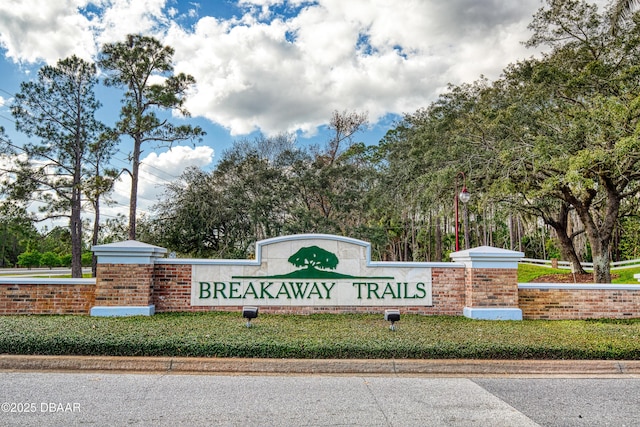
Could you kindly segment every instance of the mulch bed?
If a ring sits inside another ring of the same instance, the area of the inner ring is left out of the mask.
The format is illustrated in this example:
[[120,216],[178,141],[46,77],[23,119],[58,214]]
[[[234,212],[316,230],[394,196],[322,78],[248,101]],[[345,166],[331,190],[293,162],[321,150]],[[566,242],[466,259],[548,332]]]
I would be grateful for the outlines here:
[[[594,283],[593,274],[588,273],[586,274],[576,274],[569,273],[565,274],[551,274],[538,277],[532,281],[538,283]],[[617,275],[613,274],[611,275],[612,279],[617,278]]]

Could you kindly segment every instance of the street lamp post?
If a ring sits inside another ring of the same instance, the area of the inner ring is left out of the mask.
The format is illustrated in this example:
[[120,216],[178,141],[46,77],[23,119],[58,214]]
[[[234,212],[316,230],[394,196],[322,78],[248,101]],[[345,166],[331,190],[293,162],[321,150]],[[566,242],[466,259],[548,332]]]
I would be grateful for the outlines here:
[[[454,209],[455,207],[455,250],[458,251],[460,250],[459,245],[459,217],[458,210],[459,200],[466,204],[470,199],[471,196],[466,187],[466,177],[463,172],[459,172],[455,178]],[[462,191],[458,194],[458,177],[462,176],[463,182]]]

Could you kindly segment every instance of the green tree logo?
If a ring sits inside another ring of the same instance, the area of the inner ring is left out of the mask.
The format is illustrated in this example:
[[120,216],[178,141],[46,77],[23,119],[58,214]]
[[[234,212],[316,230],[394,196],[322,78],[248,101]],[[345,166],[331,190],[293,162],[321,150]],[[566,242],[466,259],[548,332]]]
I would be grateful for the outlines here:
[[[328,271],[326,269],[335,270],[339,262],[338,258],[335,254],[317,246],[309,246],[300,249],[288,258],[288,262],[301,269],[286,274],[267,276],[232,276],[233,278],[242,279],[253,279],[255,278],[266,279],[355,279],[360,277]],[[393,279],[393,276],[383,276],[379,277],[368,277],[366,278],[389,279]]]
[[323,269],[336,269],[339,262],[336,255],[328,251],[317,246],[312,246],[308,247],[304,247],[299,250],[288,259],[288,262],[297,267],[304,267],[308,270],[318,271],[318,268]]

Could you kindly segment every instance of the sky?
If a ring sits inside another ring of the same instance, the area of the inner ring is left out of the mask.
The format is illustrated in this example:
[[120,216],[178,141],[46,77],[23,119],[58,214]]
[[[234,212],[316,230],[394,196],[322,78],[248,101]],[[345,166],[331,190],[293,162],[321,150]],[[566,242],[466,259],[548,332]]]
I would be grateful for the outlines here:
[[[294,131],[301,145],[328,141],[326,125],[333,111],[367,112],[370,124],[358,137],[367,144],[376,144],[402,115],[430,105],[451,84],[471,83],[483,76],[495,80],[508,64],[538,54],[522,45],[530,36],[527,27],[542,0],[108,0],[3,0],[0,4],[0,123],[15,143],[26,137],[15,133],[8,107],[21,82],[36,78],[38,68],[74,54],[92,61],[103,43],[123,41],[130,32],[151,35],[175,49],[175,71],[193,75],[197,83],[185,104],[192,116],[187,122],[204,128],[207,134],[201,143],[174,146],[171,151],[149,147],[144,151],[139,194],[139,212],[147,212],[162,194],[164,185],[178,177],[189,166],[211,169],[234,140]],[[98,88],[97,94],[103,104],[99,118],[112,126],[119,112],[119,91]],[[127,213],[129,181],[118,182],[113,197],[116,203],[105,214]],[[117,167],[127,167],[130,148],[123,143],[112,164]],[[185,119],[176,116],[177,124]]]

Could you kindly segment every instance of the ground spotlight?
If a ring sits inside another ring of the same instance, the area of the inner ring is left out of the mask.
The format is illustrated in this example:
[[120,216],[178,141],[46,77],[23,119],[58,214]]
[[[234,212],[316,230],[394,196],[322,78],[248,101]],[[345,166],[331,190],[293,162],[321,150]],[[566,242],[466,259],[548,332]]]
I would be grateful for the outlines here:
[[247,319],[246,327],[252,327],[251,320],[257,318],[258,314],[259,308],[254,306],[244,306],[242,312],[242,314],[243,318]]
[[391,330],[395,331],[396,327],[394,323],[399,321],[400,319],[400,311],[397,309],[388,309],[386,310],[385,311],[384,318],[385,320],[390,322],[391,323],[390,328]]

